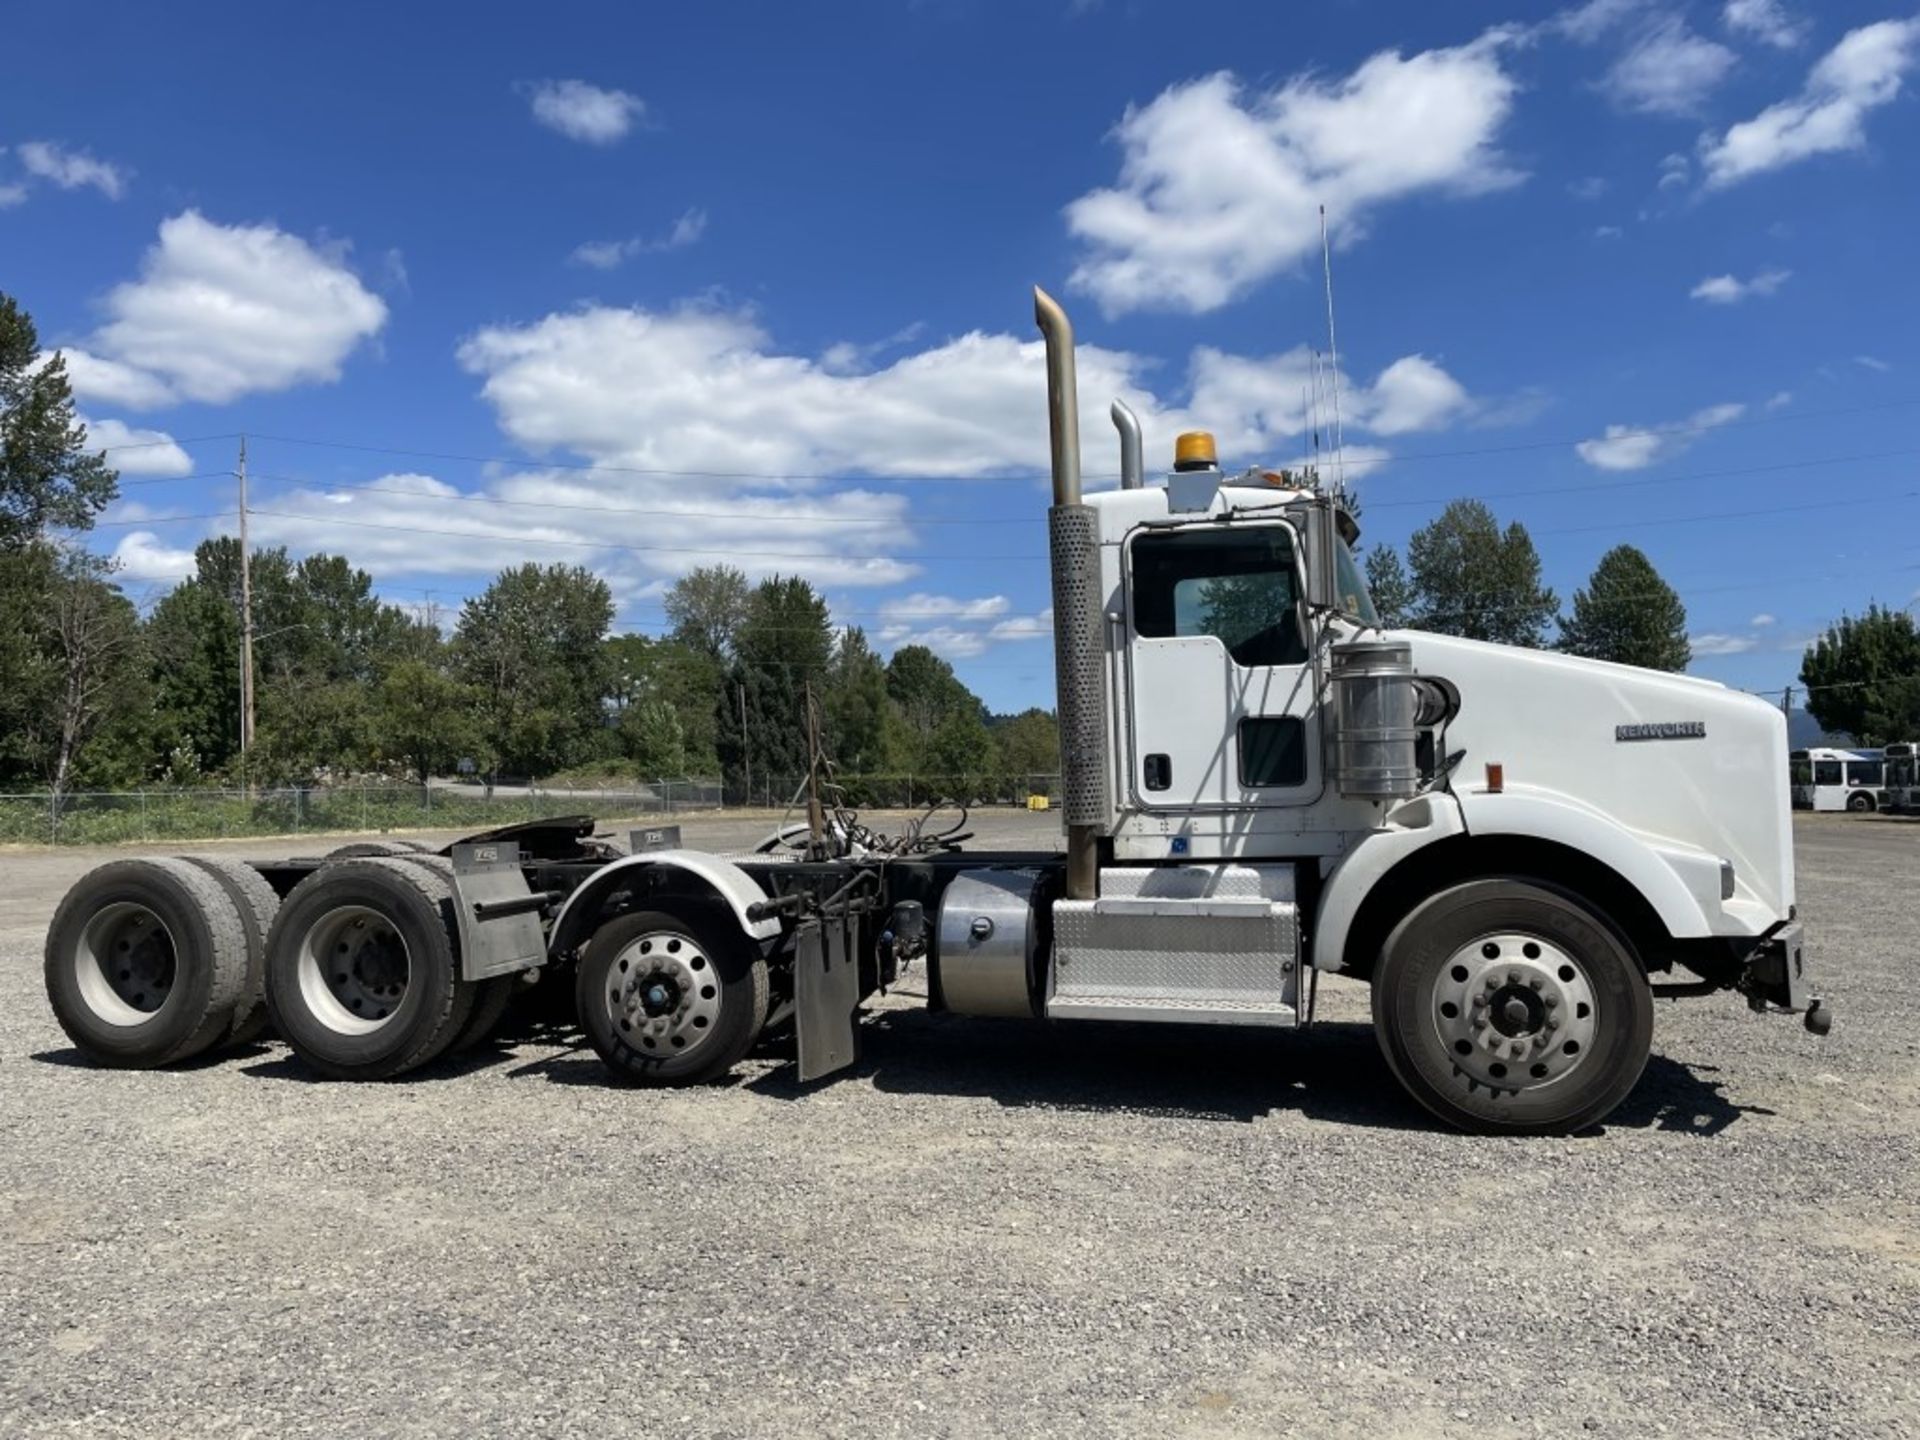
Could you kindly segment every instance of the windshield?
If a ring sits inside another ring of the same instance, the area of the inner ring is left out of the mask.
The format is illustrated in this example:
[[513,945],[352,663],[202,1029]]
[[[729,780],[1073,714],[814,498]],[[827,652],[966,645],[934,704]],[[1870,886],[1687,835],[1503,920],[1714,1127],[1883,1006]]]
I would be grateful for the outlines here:
[[1350,548],[1343,538],[1337,541],[1336,575],[1338,600],[1343,612],[1370,626],[1379,626],[1380,621],[1360,569]]

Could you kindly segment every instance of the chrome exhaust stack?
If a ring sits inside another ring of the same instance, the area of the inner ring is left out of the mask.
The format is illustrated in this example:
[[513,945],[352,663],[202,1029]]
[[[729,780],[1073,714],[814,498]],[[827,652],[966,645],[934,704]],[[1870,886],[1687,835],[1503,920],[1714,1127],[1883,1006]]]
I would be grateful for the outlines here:
[[1110,406],[1110,416],[1120,436],[1121,456],[1121,488],[1130,490],[1143,488],[1144,480],[1144,467],[1142,433],[1138,418],[1124,401],[1116,398]]
[[1109,821],[1106,695],[1104,668],[1104,614],[1099,579],[1099,537],[1094,509],[1082,501],[1073,327],[1061,306],[1037,286],[1034,293],[1036,321],[1045,341],[1054,503],[1048,516],[1056,656],[1057,712],[1060,733],[1063,806],[1067,837],[1066,899],[1095,899],[1098,870],[1098,842]]

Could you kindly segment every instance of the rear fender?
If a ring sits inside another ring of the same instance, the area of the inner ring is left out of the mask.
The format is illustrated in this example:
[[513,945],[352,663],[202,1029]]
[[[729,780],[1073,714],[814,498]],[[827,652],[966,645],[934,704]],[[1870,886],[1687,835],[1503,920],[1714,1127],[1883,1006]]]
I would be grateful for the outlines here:
[[607,898],[637,877],[637,872],[653,867],[672,868],[694,877],[702,888],[730,910],[743,933],[757,941],[768,941],[781,933],[778,918],[754,920],[748,917],[749,907],[768,898],[766,892],[735,863],[703,851],[667,850],[626,857],[604,867],[568,897],[554,921],[548,943],[550,958],[559,958],[586,940]]

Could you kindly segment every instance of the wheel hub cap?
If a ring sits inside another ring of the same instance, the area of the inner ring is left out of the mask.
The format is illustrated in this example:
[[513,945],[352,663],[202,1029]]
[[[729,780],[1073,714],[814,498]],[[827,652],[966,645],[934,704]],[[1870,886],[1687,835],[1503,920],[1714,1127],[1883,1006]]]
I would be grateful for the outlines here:
[[720,1014],[720,981],[708,956],[692,937],[671,931],[638,936],[621,951],[610,974],[607,995],[608,1014],[619,1036],[640,1053],[664,1058],[692,1050],[712,1035]]
[[299,974],[302,996],[310,1012],[326,1026],[340,1034],[365,1034],[384,1025],[404,1001],[411,977],[410,957],[405,941],[388,918],[369,907],[348,905],[326,912],[313,921],[302,941]]
[[74,977],[88,1006],[101,1018],[118,1025],[137,1025],[159,1011],[171,996],[177,975],[176,950],[170,933],[150,909],[125,901],[104,907],[86,925],[73,954]]
[[1459,949],[1442,968],[1432,998],[1432,1023],[1456,1070],[1471,1088],[1482,1085],[1496,1092],[1514,1093],[1555,1083],[1577,1069],[1590,1053],[1596,1029],[1596,1002],[1591,979],[1578,959],[1550,940],[1525,934],[1504,932],[1482,937]]

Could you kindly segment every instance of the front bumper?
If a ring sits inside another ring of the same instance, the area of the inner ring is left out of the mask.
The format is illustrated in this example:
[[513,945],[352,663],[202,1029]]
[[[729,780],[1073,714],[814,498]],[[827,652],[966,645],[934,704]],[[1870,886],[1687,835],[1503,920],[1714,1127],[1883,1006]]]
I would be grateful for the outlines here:
[[1747,957],[1740,987],[1754,1010],[1764,1010],[1770,1005],[1791,1013],[1804,1013],[1807,1028],[1815,1034],[1826,1034],[1831,1025],[1831,1010],[1812,991],[1812,980],[1806,964],[1803,927],[1797,920],[1784,923]]

